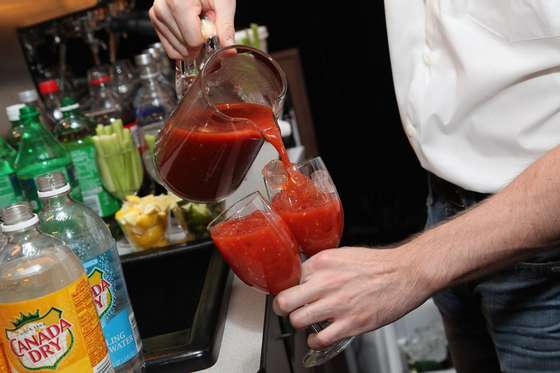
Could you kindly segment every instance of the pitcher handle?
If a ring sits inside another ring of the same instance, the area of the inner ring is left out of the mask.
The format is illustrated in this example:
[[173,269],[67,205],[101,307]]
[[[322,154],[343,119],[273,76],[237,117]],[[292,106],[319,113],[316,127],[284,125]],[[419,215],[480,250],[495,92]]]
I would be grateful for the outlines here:
[[206,41],[197,57],[193,59],[189,58],[184,60],[180,59],[176,60],[176,73],[175,86],[178,99],[180,99],[190,87],[202,69],[209,58],[216,50],[220,48],[219,40],[217,36],[215,25],[206,17],[203,17],[201,21],[201,32],[203,37]]

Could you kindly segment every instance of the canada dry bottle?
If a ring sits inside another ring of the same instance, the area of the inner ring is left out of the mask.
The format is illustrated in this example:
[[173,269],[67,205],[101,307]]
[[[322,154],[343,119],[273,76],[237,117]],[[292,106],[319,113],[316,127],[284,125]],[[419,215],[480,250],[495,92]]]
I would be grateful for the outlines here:
[[6,355],[13,372],[107,373],[114,372],[95,307],[87,277],[77,256],[59,240],[43,234],[37,229],[39,220],[27,203],[18,203],[2,210],[2,230],[7,236],[7,243],[0,253],[0,341],[5,349]]
[[[10,368],[9,368],[5,352],[5,348],[0,342],[0,373],[10,373]],[[0,254],[4,249],[7,242],[6,236],[0,232]]]

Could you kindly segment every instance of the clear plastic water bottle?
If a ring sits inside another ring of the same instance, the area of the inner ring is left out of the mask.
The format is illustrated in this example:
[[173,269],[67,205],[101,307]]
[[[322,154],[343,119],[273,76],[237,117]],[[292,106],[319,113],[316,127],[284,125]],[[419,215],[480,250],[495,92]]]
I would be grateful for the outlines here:
[[69,198],[70,187],[62,173],[56,172],[38,178],[38,193],[44,206],[40,213],[41,230],[63,241],[80,259],[85,269],[94,297],[95,303],[113,366],[116,372],[142,372],[143,366],[142,345],[128,293],[115,242],[104,222],[89,208]]
[[[62,118],[62,114],[59,109],[60,109],[60,89],[58,84],[56,80],[52,79],[50,80],[44,81],[39,84],[39,91],[43,97],[43,101],[49,118],[51,123],[55,123]],[[53,128],[50,125],[49,128]]]
[[175,77],[175,68],[170,62],[169,58],[166,53],[161,43],[157,41],[149,46],[157,51],[159,55],[158,59],[161,73],[165,76],[168,81],[170,82],[174,81]]
[[110,75],[114,90],[119,96],[122,102],[131,103],[137,88],[138,83],[131,62],[128,60],[120,60],[111,66],[111,70]]
[[119,119],[123,119],[123,109],[118,96],[112,89],[111,80],[108,70],[104,67],[96,67],[88,70],[88,79],[90,87],[90,101],[84,105],[87,108],[86,115],[92,119],[95,125],[99,124],[108,125],[113,121]]
[[160,74],[156,64],[149,54],[142,54],[135,57],[135,61],[139,71],[141,81],[141,85],[134,99],[134,106],[137,118],[138,125],[146,131],[150,131],[151,127],[162,127],[163,123],[171,113],[174,108],[176,103],[175,99],[166,88],[162,85],[158,79]]
[[147,49],[142,52],[144,54],[149,54],[151,57],[155,68],[157,69],[158,75],[157,79],[164,88],[168,89],[172,92],[174,92],[174,84],[171,83],[175,80],[175,70],[171,68],[167,56],[163,50],[153,46]]
[[161,76],[156,63],[148,53],[135,56],[135,61],[139,71],[141,85],[133,102],[137,119],[138,131],[138,144],[142,154],[144,164],[152,179],[157,180],[154,169],[153,158],[153,145],[159,131],[163,128],[165,120],[167,119],[175,107],[176,101],[169,87],[165,87],[159,80]]

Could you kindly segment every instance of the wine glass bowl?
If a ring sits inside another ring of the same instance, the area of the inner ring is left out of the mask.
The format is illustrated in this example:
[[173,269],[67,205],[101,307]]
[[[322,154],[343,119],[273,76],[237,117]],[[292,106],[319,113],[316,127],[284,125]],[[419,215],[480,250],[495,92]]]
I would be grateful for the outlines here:
[[283,163],[277,160],[270,161],[263,170],[263,175],[266,188],[273,210],[278,213],[288,225],[299,243],[304,254],[309,257],[323,250],[338,247],[342,236],[344,217],[342,205],[335,186],[325,165],[320,156],[292,166],[294,168],[288,173]]
[[259,192],[254,192],[236,203],[222,213],[213,221],[209,225],[208,229],[213,240],[225,260],[240,279],[248,285],[270,294],[275,295],[284,290],[299,284],[301,272],[301,264],[299,256],[299,247],[288,227],[284,222],[270,207],[268,203]]

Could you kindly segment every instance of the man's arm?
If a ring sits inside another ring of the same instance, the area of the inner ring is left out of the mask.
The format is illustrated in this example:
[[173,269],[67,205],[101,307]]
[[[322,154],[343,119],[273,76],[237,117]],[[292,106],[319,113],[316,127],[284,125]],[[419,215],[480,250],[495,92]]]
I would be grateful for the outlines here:
[[346,336],[357,335],[380,327],[394,321],[418,306],[434,293],[451,285],[486,274],[516,262],[556,242],[560,236],[560,147],[557,147],[535,162],[502,191],[457,217],[444,223],[393,249],[376,250],[360,248],[350,248],[323,251],[303,264],[302,284],[280,293],[275,300],[275,311],[280,314],[290,314],[290,319],[295,328],[302,328],[316,322],[330,319],[333,323],[320,333],[309,337],[309,345],[313,348],[323,348]]

